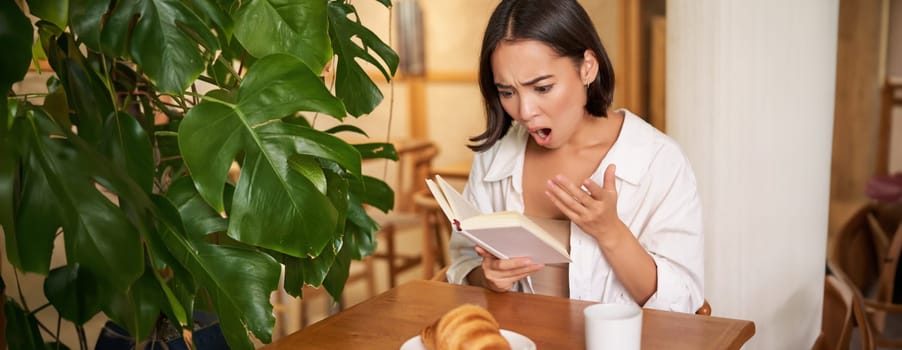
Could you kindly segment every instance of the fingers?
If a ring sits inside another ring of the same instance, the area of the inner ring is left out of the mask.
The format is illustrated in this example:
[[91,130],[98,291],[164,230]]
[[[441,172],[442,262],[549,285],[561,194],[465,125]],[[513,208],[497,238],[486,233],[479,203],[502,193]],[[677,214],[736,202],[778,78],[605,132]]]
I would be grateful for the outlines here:
[[506,259],[499,259],[487,251],[477,245],[475,248],[477,252],[484,260],[484,264],[487,262],[489,266],[492,270],[505,271],[513,271],[518,270],[525,271],[532,267],[541,264],[533,264],[529,258],[521,257]]
[[603,184],[603,190],[611,190],[616,191],[615,186],[615,177],[616,165],[612,164],[609,164],[605,171],[604,175]]
[[489,284],[490,289],[501,291],[508,290],[518,281],[534,273],[545,266],[542,264],[533,264],[530,259],[526,258],[499,259],[480,247],[476,246],[476,251],[483,259],[482,267],[485,278]]
[[576,208],[580,206],[578,203],[565,203],[560,200],[556,195],[551,193],[550,191],[546,191],[545,194],[549,199],[564,215],[574,221],[579,215]]
[[548,180],[546,185],[547,189],[546,192],[551,196],[556,197],[558,201],[574,210],[578,210],[579,208],[588,204],[595,198],[591,195],[568,179],[562,175],[556,175],[556,176]]

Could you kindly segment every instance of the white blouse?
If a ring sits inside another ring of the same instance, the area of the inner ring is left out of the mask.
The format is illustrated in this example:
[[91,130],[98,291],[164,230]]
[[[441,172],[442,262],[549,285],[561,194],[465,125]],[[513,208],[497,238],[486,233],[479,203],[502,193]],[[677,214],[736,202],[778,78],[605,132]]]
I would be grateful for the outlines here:
[[[608,164],[616,164],[615,184],[618,194],[618,215],[657,264],[657,289],[643,307],[672,311],[693,312],[703,304],[704,263],[701,207],[694,174],[687,159],[675,142],[628,110],[617,110],[626,116],[618,138],[590,179],[599,184],[603,183],[603,173]],[[524,212],[522,178],[525,148],[529,132],[515,122],[508,133],[491,148],[475,155],[464,196],[482,212],[511,211]],[[570,298],[608,303],[636,303],[610,268],[595,239],[571,222],[569,281]],[[476,254],[472,242],[456,232],[451,238],[450,251],[453,260],[447,274],[450,283],[466,284],[466,275],[481,264],[482,259]],[[530,278],[515,283],[513,291],[532,291]]]

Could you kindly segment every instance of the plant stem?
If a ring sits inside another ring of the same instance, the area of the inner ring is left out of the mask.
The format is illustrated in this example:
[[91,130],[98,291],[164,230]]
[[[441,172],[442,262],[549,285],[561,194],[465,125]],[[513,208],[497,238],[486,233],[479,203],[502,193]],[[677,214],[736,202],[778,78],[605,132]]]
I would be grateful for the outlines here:
[[41,311],[45,308],[51,305],[49,302],[45,304],[32,311],[32,313],[36,313]]
[[20,299],[23,309],[28,310],[27,304],[25,298],[24,294],[22,291],[21,284],[19,280],[18,271],[17,269],[13,268],[13,271],[16,282],[16,284]]
[[[203,99],[206,100],[217,103],[222,104],[231,108],[237,108],[237,104],[235,104],[228,102],[215,98],[208,96],[203,96]],[[186,95],[189,95],[198,96],[198,94],[191,92],[186,92]]]
[[[390,142],[394,109],[395,85],[395,79],[391,79],[389,83],[390,85],[389,110],[389,116],[387,126],[386,137],[385,142],[388,143]],[[387,174],[389,166],[386,158],[384,162],[383,175],[382,179],[384,182],[387,178]],[[390,29],[393,23],[393,17],[392,15],[394,11],[389,11],[389,29]],[[389,45],[393,44],[392,43],[392,30],[389,30],[388,33],[389,39],[388,37]]]
[[[106,58],[104,55],[100,55],[101,65],[105,80],[103,82],[110,96],[113,105],[116,110],[119,110],[119,108],[116,97],[114,87],[113,89],[112,80],[110,74],[109,69],[106,63]],[[111,66],[115,62],[111,60]]]
[[41,322],[38,319],[36,322],[39,328],[45,332],[52,337],[55,341],[59,342],[58,333],[57,334],[53,333],[50,329]]
[[[56,330],[56,334],[59,334],[61,329],[61,321],[62,317],[59,315],[58,314],[58,318]],[[60,343],[58,339],[56,348],[58,350],[60,347]]]
[[85,334],[84,327],[82,326],[78,326],[77,324],[76,329],[77,333],[78,333],[80,349],[83,350],[88,350],[87,343],[86,335]]
[[242,78],[239,73],[242,68],[243,70],[243,63],[245,51],[242,51],[242,59],[238,71],[236,71],[232,65],[232,63],[224,59],[222,55],[218,56],[220,60],[223,60],[223,65],[234,75],[235,79],[236,86],[232,87],[235,88],[239,85],[242,80]]

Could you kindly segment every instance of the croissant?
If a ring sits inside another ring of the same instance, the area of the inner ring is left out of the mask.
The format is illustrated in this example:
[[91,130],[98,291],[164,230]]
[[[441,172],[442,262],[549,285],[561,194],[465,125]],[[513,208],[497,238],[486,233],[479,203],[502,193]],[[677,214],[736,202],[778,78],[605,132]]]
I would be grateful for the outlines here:
[[469,304],[464,304],[449,311],[436,321],[422,330],[420,336],[427,350],[507,350],[511,349],[510,345],[500,332],[499,324],[489,312],[480,306]]

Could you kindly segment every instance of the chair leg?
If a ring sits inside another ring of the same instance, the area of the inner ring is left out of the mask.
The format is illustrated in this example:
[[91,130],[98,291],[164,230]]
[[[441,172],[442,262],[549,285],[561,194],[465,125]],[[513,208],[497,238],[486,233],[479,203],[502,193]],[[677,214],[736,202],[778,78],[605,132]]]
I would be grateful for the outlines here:
[[396,266],[395,237],[395,227],[392,225],[388,225],[382,228],[386,236],[387,250],[387,256],[389,276],[389,284],[390,288],[394,288],[396,285],[396,276],[397,270]]
[[427,280],[431,279],[434,273],[434,267],[436,259],[436,245],[434,231],[430,230],[432,221],[430,216],[427,212],[424,216],[424,226],[422,230],[423,237],[422,258],[423,278]]
[[365,277],[367,285],[368,298],[371,298],[376,295],[376,288],[375,273],[374,271],[375,267],[372,256],[364,258],[363,262],[365,266]]

